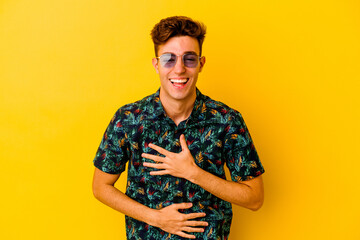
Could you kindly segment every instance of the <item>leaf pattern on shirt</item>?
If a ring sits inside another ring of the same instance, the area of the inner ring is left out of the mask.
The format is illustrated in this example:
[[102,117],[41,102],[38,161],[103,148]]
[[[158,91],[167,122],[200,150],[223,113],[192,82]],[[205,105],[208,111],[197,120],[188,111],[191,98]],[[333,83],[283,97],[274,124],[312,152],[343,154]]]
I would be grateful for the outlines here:
[[[184,134],[190,151],[197,165],[207,171],[217,176],[225,179],[224,164],[228,166],[233,181],[245,181],[261,175],[264,171],[244,121],[240,113],[220,102],[215,101],[196,90],[197,95],[192,113],[189,118],[176,126],[174,122],[166,116],[159,97],[160,88],[156,93],[134,103],[128,104],[118,109],[107,128],[96,154],[93,164],[102,171],[113,174],[118,174],[124,171],[128,162],[128,177],[126,194],[133,199],[151,208],[158,209],[168,206],[174,203],[193,202],[193,208],[182,211],[186,213],[203,212],[207,214],[205,219],[209,224],[204,233],[194,233],[198,239],[228,239],[232,217],[232,208],[230,203],[218,198],[196,185],[186,180],[168,175],[160,176],[153,176],[148,173],[153,169],[148,169],[143,166],[143,161],[153,161],[141,157],[142,153],[161,155],[147,146],[150,142],[173,152],[181,152],[181,147],[179,141],[180,134]],[[166,233],[161,230],[126,216],[127,239],[184,239],[178,236]]]

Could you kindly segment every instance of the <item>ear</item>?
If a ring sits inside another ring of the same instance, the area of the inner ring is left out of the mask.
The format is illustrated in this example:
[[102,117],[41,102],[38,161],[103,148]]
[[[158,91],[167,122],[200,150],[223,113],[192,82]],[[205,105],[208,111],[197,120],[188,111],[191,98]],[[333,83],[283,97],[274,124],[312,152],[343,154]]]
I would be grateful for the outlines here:
[[154,66],[156,73],[159,73],[158,65],[158,61],[157,58],[152,58],[152,65]]
[[200,65],[199,72],[201,72],[203,67],[204,67],[206,60],[205,56],[202,56],[200,59]]

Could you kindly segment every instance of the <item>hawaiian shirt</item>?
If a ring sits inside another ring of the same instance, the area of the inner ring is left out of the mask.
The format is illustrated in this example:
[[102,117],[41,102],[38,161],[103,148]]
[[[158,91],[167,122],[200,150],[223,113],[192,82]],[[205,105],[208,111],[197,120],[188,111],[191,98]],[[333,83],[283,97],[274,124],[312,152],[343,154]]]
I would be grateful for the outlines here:
[[[215,196],[189,181],[169,175],[156,176],[149,173],[155,169],[143,167],[143,162],[153,162],[154,161],[140,157],[143,152],[161,156],[158,152],[148,147],[149,143],[155,144],[169,151],[179,153],[181,149],[179,139],[181,134],[185,135],[188,147],[197,165],[203,169],[225,180],[224,164],[228,167],[233,181],[238,182],[251,179],[262,174],[264,170],[244,121],[240,113],[220,102],[213,100],[196,89],[197,97],[191,114],[189,118],[176,125],[165,113],[159,97],[160,88],[156,93],[134,103],[128,104],[118,109],[107,128],[96,154],[94,161],[94,166],[106,173],[115,174],[123,173],[128,162],[128,177],[126,191],[126,195],[144,205],[154,209],[160,209],[175,203],[190,202],[194,204],[191,209],[182,210],[182,213],[205,212],[207,216],[201,219],[209,223],[204,233],[191,233],[198,239],[211,239],[218,240],[228,239],[232,217],[232,207],[230,203]],[[126,230],[128,239],[136,240],[185,239],[165,232],[160,229],[126,216]]]

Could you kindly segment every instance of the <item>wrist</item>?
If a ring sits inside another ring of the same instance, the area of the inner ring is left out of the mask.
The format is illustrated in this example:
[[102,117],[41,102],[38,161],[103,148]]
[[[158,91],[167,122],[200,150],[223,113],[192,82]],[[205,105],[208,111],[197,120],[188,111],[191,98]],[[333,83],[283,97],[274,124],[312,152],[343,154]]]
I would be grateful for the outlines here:
[[159,214],[159,210],[154,209],[150,209],[149,213],[145,215],[147,216],[144,222],[145,222],[150,225],[156,227],[158,227],[158,222],[157,222],[160,218]]
[[189,175],[187,179],[188,180],[193,183],[196,184],[198,181],[198,177],[200,176],[202,169],[198,166],[195,164],[194,163],[194,167],[189,171]]

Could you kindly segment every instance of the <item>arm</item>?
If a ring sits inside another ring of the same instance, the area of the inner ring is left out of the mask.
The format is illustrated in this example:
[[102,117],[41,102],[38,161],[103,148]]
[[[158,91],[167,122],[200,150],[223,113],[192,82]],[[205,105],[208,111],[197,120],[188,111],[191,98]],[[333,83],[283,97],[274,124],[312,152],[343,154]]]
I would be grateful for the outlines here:
[[204,213],[199,213],[183,214],[178,211],[180,209],[186,209],[192,207],[191,203],[186,203],[174,204],[159,210],[152,209],[135,201],[116,188],[115,189],[114,185],[120,176],[120,174],[109,174],[95,168],[92,187],[94,196],[100,201],[106,205],[133,218],[153,226],[158,227],[167,232],[187,238],[195,239],[195,236],[184,232],[203,232],[204,228],[198,228],[199,225],[203,227],[209,225],[205,222],[191,220],[193,219],[206,216]]
[[258,210],[262,205],[264,197],[263,183],[261,175],[248,181],[236,182],[225,180],[206,171],[197,166],[186,144],[185,136],[181,134],[180,141],[182,148],[182,152],[178,153],[173,153],[166,150],[153,144],[148,145],[152,148],[165,156],[163,157],[147,154],[141,155],[144,157],[160,163],[144,163],[144,166],[159,169],[159,171],[152,171],[151,175],[162,175],[169,174],[178,177],[184,178],[198,185],[218,197],[224,200],[252,210]]
[[195,184],[199,185],[207,191],[224,200],[246,208],[253,210],[257,210],[262,206],[264,198],[264,193],[262,177],[260,176],[247,181],[237,182],[229,181],[216,176],[196,166],[189,174],[189,180]]

